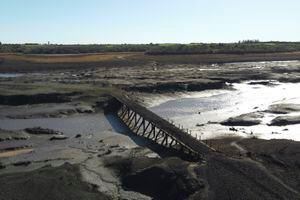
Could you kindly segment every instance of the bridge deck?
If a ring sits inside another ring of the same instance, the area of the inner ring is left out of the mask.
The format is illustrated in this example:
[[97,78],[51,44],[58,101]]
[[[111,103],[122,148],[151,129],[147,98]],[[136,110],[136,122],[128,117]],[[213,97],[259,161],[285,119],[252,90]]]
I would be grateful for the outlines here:
[[165,131],[169,134],[195,151],[205,155],[212,153],[214,150],[201,141],[197,140],[186,132],[172,124],[166,120],[142,106],[136,103],[131,100],[127,96],[120,94],[113,94],[113,98],[114,97],[120,102],[128,107],[132,110],[137,113],[141,116],[146,120],[151,122],[155,124],[156,127]]

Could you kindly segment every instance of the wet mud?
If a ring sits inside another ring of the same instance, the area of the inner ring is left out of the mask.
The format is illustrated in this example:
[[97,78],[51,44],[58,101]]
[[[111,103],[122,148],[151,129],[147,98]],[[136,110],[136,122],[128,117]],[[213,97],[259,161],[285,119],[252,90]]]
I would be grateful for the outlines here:
[[[0,78],[0,199],[162,199],[300,199],[299,142],[288,140],[263,140],[256,137],[240,137],[212,138],[205,141],[216,149],[216,153],[196,163],[181,159],[176,153],[171,153],[148,142],[142,138],[134,136],[109,113],[104,112],[103,107],[109,99],[107,93],[119,91],[123,89],[130,98],[140,103],[145,103],[145,97],[153,98],[157,94],[172,94],[176,92],[201,91],[211,89],[233,89],[231,84],[261,79],[261,83],[249,83],[254,87],[261,85],[274,86],[270,80],[294,83],[299,82],[299,64],[293,61],[288,64],[280,62],[274,63],[238,63],[200,64],[197,60],[174,63],[157,57],[159,61],[148,60],[129,62],[124,66],[120,60],[116,65],[112,64],[107,67],[100,63],[91,63],[84,68],[81,64],[64,68],[53,66],[45,70],[43,74],[25,73],[31,71],[43,65],[26,66],[22,68],[15,63],[6,66],[7,60],[0,65],[2,71],[22,70],[22,76]],[[283,115],[298,112],[298,106],[290,104],[279,105],[275,105],[258,112]],[[259,115],[247,112],[230,121],[229,126],[253,123],[260,119]],[[203,111],[195,110],[196,114],[201,116]]]

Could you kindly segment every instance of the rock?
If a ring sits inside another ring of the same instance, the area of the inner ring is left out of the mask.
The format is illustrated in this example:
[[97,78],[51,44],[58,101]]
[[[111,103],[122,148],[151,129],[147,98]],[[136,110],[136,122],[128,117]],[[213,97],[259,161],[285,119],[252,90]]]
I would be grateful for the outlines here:
[[76,111],[79,113],[93,113],[94,111],[92,108],[88,107],[78,107],[80,108],[76,108]]
[[63,135],[56,135],[50,138],[51,142],[53,140],[64,140],[68,138],[67,136]]
[[200,191],[205,188],[205,184],[201,180],[191,175],[188,169],[189,166],[188,163],[181,160],[177,158],[170,158],[158,164],[154,164],[142,169],[136,171],[127,175],[122,179],[125,186],[133,190],[150,196],[156,199],[174,199],[172,200],[186,199],[195,193]]
[[274,131],[270,134],[282,134],[280,132],[276,132]]
[[79,134],[78,134],[74,137],[77,138],[79,138],[83,135]]
[[[65,110],[63,110],[59,111],[59,114],[66,115],[70,115],[76,113],[75,110],[69,109]],[[55,115],[57,114],[53,114]],[[54,117],[55,117],[56,116],[54,116]]]
[[230,129],[228,130],[237,132],[239,130],[233,127],[228,128]]
[[179,82],[181,81],[169,82],[157,82],[154,84],[145,84],[133,85],[129,87],[123,88],[128,91],[151,92],[163,92],[184,91],[200,91],[208,89],[221,89],[226,87],[226,85],[224,81],[215,80],[201,79],[201,81]]
[[0,95],[0,105],[10,105],[14,106],[32,104],[51,103],[59,103],[70,102],[73,96],[78,95],[78,93],[77,92],[73,92],[71,93],[64,93],[66,94],[58,93],[48,93],[44,94],[26,95]]
[[109,148],[116,148],[121,147],[117,144],[115,145],[110,145]]
[[7,167],[1,163],[0,164],[0,169],[3,169]]
[[287,125],[300,124],[300,115],[296,116],[281,116],[277,117],[271,121],[272,122],[268,125],[275,126],[283,126]]
[[300,112],[300,104],[274,104],[270,106],[269,107],[265,112],[276,114],[287,114],[293,112]]
[[218,122],[210,121],[206,122],[209,124],[218,124]]
[[113,152],[109,149],[107,150],[105,150],[97,155],[98,157],[102,157],[102,156],[111,154]]
[[248,114],[243,114],[236,117],[232,117],[220,123],[221,125],[230,126],[250,126],[257,125],[261,123],[261,120],[257,118],[262,118],[263,116],[262,114],[258,113],[246,113]]
[[249,152],[249,150],[246,154],[247,157],[252,157],[252,152]]
[[50,129],[40,128],[42,127],[35,127],[33,128],[26,128],[25,131],[31,134],[42,135],[61,135],[64,133]]
[[26,133],[25,133],[22,131],[12,131],[0,129],[0,143],[1,141],[18,140],[26,140],[30,138],[30,136]]
[[250,85],[268,85],[266,86],[277,85],[271,81],[266,80],[264,81],[254,81],[247,83]]
[[16,166],[27,166],[32,163],[30,162],[32,161],[19,161],[21,162],[17,162],[12,165]]

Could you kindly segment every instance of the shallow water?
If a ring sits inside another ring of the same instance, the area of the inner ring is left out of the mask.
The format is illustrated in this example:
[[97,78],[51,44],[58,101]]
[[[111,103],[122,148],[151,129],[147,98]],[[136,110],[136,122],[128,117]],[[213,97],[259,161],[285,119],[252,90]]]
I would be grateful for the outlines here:
[[105,131],[106,130],[111,130],[113,129],[110,124],[106,118],[103,114],[96,114],[92,115],[83,115],[61,118],[45,118],[23,119],[0,119],[0,128],[10,130],[19,130],[27,128],[38,127],[47,128],[63,132],[67,135],[70,136],[77,134],[93,134]]
[[[191,130],[194,135],[198,135],[202,139],[214,138],[222,136],[236,135],[248,137],[255,136],[265,139],[279,138],[296,140],[300,141],[300,125],[276,126],[268,126],[267,124],[274,118],[281,115],[264,113],[264,117],[261,124],[256,126],[242,127],[237,126],[238,131],[236,132],[230,131],[228,126],[223,126],[218,123],[231,117],[234,117],[243,114],[267,109],[269,105],[280,103],[300,103],[300,83],[285,83],[273,82],[274,85],[269,86],[261,85],[251,85],[246,82],[242,83],[232,85],[234,90],[209,90],[201,92],[189,93],[185,96],[180,95],[178,98],[168,99],[162,103],[160,98],[158,105],[154,97],[154,101],[150,109],[151,110],[163,117],[173,121],[177,126],[180,122],[180,125]],[[300,113],[292,113],[296,114],[300,115]],[[195,126],[198,124],[202,126]],[[283,129],[289,129],[287,131]]]
[[0,78],[10,78],[19,77],[23,75],[24,74],[10,73],[0,73]]
[[[86,136],[90,139],[111,137],[119,134],[129,136],[133,142],[141,146],[147,144],[138,138],[131,134],[130,130],[123,124],[119,120],[116,116],[112,114],[105,115],[102,113],[98,114],[93,114],[69,116],[60,118],[43,118],[21,119],[14,119],[0,118],[0,129],[11,130],[22,130],[26,128],[40,127],[54,130],[59,131],[63,133],[67,136],[71,138],[78,134]],[[120,141],[120,143],[129,144],[131,145],[131,142],[129,143],[127,141]],[[97,142],[97,139],[94,141]]]

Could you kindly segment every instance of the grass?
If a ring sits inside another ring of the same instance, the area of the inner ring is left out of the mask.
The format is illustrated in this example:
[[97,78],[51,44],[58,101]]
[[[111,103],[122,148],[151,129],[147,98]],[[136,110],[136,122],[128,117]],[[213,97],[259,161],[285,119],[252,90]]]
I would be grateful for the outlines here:
[[300,51],[298,52],[287,52],[265,53],[230,54],[180,54],[146,55],[142,52],[113,52],[107,53],[85,54],[9,54],[0,54],[0,72],[6,73],[9,72],[37,72],[58,70],[77,69],[83,69],[103,67],[107,68],[112,67],[146,66],[144,65],[152,66],[153,62],[160,65],[169,64],[204,64],[219,63],[242,62],[271,61],[300,60]]
[[44,54],[40,55],[36,55],[30,54],[32,55],[16,54],[0,54],[0,59],[3,59],[11,61],[31,62],[32,63],[78,63],[95,62],[108,61],[113,60],[117,60],[131,55],[131,53],[99,53],[95,54],[64,54],[46,55]]
[[114,88],[106,87],[102,87],[85,84],[69,84],[55,83],[51,83],[45,82],[47,83],[1,83],[0,86],[0,94],[3,95],[32,95],[36,94],[57,93],[58,93],[81,92],[87,95],[94,96],[106,94],[111,92],[115,90]]

